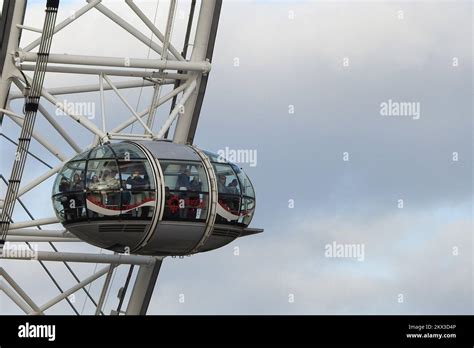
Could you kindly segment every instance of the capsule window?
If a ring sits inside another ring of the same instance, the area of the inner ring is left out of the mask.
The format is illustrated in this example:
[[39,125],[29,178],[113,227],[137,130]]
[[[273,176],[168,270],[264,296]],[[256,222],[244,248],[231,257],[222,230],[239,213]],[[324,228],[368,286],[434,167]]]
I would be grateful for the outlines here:
[[248,197],[254,198],[255,200],[255,193],[252,185],[247,175],[241,170],[237,174],[241,185],[242,191],[242,195]]
[[124,143],[113,144],[113,151],[115,152],[115,156],[118,160],[123,161],[127,161],[137,159],[146,159],[145,155],[143,153],[136,145],[129,143],[124,142]]
[[61,172],[57,177],[53,189],[53,205],[61,222],[67,222],[75,220],[79,220],[86,217],[85,210],[84,190],[85,172],[85,161],[76,161],[67,163]]
[[140,218],[151,219],[154,211],[154,207],[156,199],[154,178],[150,164],[142,160],[130,160],[128,161],[119,161],[119,169],[121,177],[121,204],[122,202],[121,209],[122,218]]
[[75,161],[87,159],[90,152],[90,151],[91,150],[80,153],[74,157],[72,158],[70,162]]
[[207,176],[201,163],[197,162],[179,162],[159,161],[164,175],[165,187],[173,191],[185,191],[204,192],[208,192]]
[[206,221],[209,196],[209,191],[206,173],[203,166],[200,162],[194,162],[160,161],[164,177],[165,191],[165,205],[163,219],[164,220]]
[[214,164],[214,167],[217,180],[217,186],[219,194],[234,195],[240,195],[241,191],[239,181],[234,171],[230,165],[226,164]]
[[102,216],[113,216],[119,214],[120,210],[120,184],[117,164],[115,160],[89,160],[87,166],[87,174],[86,181],[87,195],[86,199],[87,203],[88,215],[90,218]]
[[120,189],[120,184],[118,174],[118,168],[116,160],[89,160],[87,167],[87,176],[86,181],[88,190],[97,191],[116,190]]
[[152,170],[150,164],[146,161],[142,161],[133,160],[129,161],[118,161],[121,178],[122,188],[129,190],[139,191],[144,190],[155,190],[155,184],[153,178]]
[[61,172],[57,177],[55,183],[53,187],[53,194],[57,194],[66,192],[77,191],[83,191],[84,187],[85,165],[85,161],[78,161],[76,162],[71,162],[67,163]]
[[114,153],[109,146],[99,146],[101,147],[94,148],[90,153],[89,158],[92,159],[111,158],[115,158],[115,154]]
[[239,181],[231,165],[229,164],[221,164],[213,163],[215,174],[217,179],[218,199],[216,223],[223,224],[236,224],[239,222],[241,201],[241,190]]
[[253,216],[255,209],[255,200],[251,198],[246,198],[245,196],[242,200],[241,212],[239,222],[245,225],[249,225],[253,217]]
[[53,207],[59,220],[61,223],[65,222],[65,211],[66,205],[64,204],[66,200],[67,199],[63,199],[63,195],[56,195],[52,197],[53,205]]
[[208,151],[203,150],[201,151],[208,157],[211,162],[222,163],[228,163],[228,161],[222,156]]

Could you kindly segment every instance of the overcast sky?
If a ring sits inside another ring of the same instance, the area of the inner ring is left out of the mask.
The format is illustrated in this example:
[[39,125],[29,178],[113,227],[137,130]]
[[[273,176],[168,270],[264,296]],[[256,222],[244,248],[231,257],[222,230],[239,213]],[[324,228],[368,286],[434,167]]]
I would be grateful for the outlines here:
[[[148,313],[157,314],[473,314],[473,264],[472,185],[473,133],[472,5],[470,1],[431,2],[357,1],[224,1],[211,72],[195,141],[196,146],[213,151],[227,148],[257,150],[257,165],[240,164],[251,178],[257,193],[257,211],[251,226],[266,229],[263,234],[242,238],[218,250],[182,259],[165,259]],[[147,58],[148,50],[97,12],[92,12],[54,38],[52,52],[91,55],[111,55]],[[36,262],[0,261],[2,265],[40,305],[58,293]],[[37,218],[54,216],[49,198],[52,179],[23,197]],[[364,249],[364,259],[326,257],[325,250],[332,244],[356,244]],[[381,103],[396,102],[409,103],[420,111],[407,116],[382,116]],[[40,116],[36,128],[69,156],[73,153]],[[115,275],[106,311],[117,306],[116,291],[123,284],[128,267],[122,266]],[[43,17],[43,6],[32,0],[25,22],[41,28]],[[83,147],[93,138],[69,120],[60,120]],[[46,87],[97,81],[93,77],[66,80],[64,76],[48,76]],[[2,174],[8,178],[14,148],[2,139]],[[60,264],[47,263],[66,289],[75,283]],[[118,101],[107,110],[116,125],[130,116]],[[36,161],[28,161],[24,183],[48,169]],[[138,104],[138,92],[125,92],[132,104],[142,111],[151,93],[144,91]],[[59,21],[81,6],[81,1],[61,2]],[[0,312],[12,314],[21,312],[0,292]],[[178,17],[173,42],[181,49],[184,19]],[[62,250],[100,252],[96,248],[78,244],[57,246]],[[13,138],[18,138],[18,128],[5,118],[2,131]],[[83,278],[90,275],[96,265],[72,265]],[[155,9],[154,2],[136,0],[152,20]],[[32,149],[53,165],[58,161],[33,142]],[[67,304],[61,303],[47,313],[72,313]],[[125,6],[116,1],[104,2],[119,13],[127,13]],[[128,19],[147,35],[146,28],[128,12]],[[167,6],[162,3],[157,22],[163,24]],[[83,309],[84,295],[78,292],[75,299],[78,309]],[[29,218],[18,208],[14,220],[23,221]],[[99,282],[92,284],[91,292],[98,298]],[[80,99],[97,102],[97,96],[90,94]],[[92,313],[92,306],[86,301],[83,313]],[[24,36],[22,47],[35,35]],[[79,100],[77,96],[64,96],[69,101]],[[162,123],[167,108],[157,117]],[[20,101],[11,106],[20,111]],[[180,7],[185,12],[187,2]]]

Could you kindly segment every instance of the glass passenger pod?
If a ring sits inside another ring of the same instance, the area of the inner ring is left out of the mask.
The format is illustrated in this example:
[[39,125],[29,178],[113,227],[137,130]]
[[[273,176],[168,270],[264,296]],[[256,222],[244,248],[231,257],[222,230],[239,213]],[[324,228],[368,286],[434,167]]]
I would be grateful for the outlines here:
[[224,224],[248,226],[252,219],[255,209],[255,192],[249,179],[242,169],[218,155],[207,151],[203,151],[212,163],[217,178],[218,198],[216,224]]
[[53,187],[53,205],[57,216],[63,224],[91,220],[115,220],[119,219],[144,220],[151,220],[156,202],[155,179],[152,169],[145,155],[138,147],[131,143],[124,142],[115,144],[101,146],[80,154],[67,163],[58,174]]

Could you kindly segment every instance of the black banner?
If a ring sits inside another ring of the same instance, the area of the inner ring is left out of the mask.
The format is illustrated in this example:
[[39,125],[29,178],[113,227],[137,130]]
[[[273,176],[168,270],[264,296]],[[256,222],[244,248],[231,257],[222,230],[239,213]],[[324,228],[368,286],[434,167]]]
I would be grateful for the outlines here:
[[337,344],[341,345],[366,344],[385,344],[396,345],[403,344],[432,346],[437,345],[474,347],[474,329],[473,316],[80,316],[0,316],[1,329],[0,344],[1,348],[13,346],[23,347],[40,343],[44,345],[129,345],[133,346],[148,345],[160,345],[173,346],[181,344],[194,345],[263,344],[282,344],[288,346],[307,344]]

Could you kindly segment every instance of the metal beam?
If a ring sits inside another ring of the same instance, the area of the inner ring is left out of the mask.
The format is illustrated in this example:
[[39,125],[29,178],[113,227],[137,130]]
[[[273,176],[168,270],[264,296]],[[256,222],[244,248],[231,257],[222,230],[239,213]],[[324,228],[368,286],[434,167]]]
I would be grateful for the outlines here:
[[[164,84],[172,84],[174,79],[183,80],[190,78],[187,74],[164,72],[160,74],[156,71],[151,70],[123,69],[102,68],[72,66],[66,65],[56,65],[54,66],[48,65],[46,69],[47,72],[60,73],[85,74],[86,75],[98,75],[101,73],[111,76],[137,77],[148,78],[165,78],[162,82]],[[22,63],[20,66],[23,71],[34,71],[34,65]],[[14,96],[17,98],[18,96],[15,92]],[[50,91],[55,91],[53,87]],[[56,93],[51,92],[52,94]]]
[[38,219],[30,221],[11,223],[9,227],[9,231],[12,230],[26,228],[30,227],[46,225],[50,224],[54,224],[59,222],[59,219],[56,217],[50,217],[48,218]]
[[[166,53],[165,37],[159,30],[148,18],[139,8],[132,0],[125,0],[126,3],[135,13],[152,32],[164,45],[163,49]],[[169,50],[173,56],[179,60],[183,61],[186,60],[182,56],[173,45],[169,42]]]
[[[183,44],[182,56],[186,59],[188,50],[192,27],[194,19],[194,15],[196,6],[196,0],[192,0],[190,6],[188,17],[188,20],[186,28],[186,32]],[[175,96],[172,100],[170,108],[170,113],[174,108],[176,103],[177,97]],[[176,80],[174,87],[175,88],[179,87],[180,83],[181,85],[181,80]],[[164,138],[167,139],[168,137],[168,133],[169,132],[165,133]],[[177,72],[180,73],[180,71]]]
[[6,281],[17,293],[36,313],[37,314],[43,314],[41,310],[35,303],[26,293],[2,267],[0,267],[0,276],[2,276]]
[[190,84],[186,89],[182,97],[173,110],[170,114],[168,118],[160,130],[157,134],[157,138],[159,139],[163,138],[164,134],[167,132],[174,121],[178,116],[181,112],[181,110],[185,110],[185,106],[187,101],[195,90],[196,86],[196,80],[192,80]]
[[[106,134],[101,131],[95,124],[90,121],[85,117],[80,115],[76,115],[65,108],[63,104],[47,90],[43,87],[41,90],[41,95],[47,100],[59,109],[66,115],[67,115],[83,126],[95,135],[98,136],[102,139],[106,139],[107,138]],[[15,78],[13,81],[21,91],[24,88],[20,80]],[[30,83],[32,79],[26,76],[26,77]]]
[[108,269],[106,278],[103,285],[99,300],[96,308],[95,315],[99,315],[101,313],[105,300],[106,296],[112,277],[114,271],[116,266],[118,265],[112,264],[111,264]]
[[[170,3],[165,35],[163,42],[163,53],[161,56],[161,61],[167,61],[168,57],[168,49],[170,45],[171,35],[175,13],[176,5],[176,0],[171,0]],[[161,83],[156,83],[154,87],[154,92],[152,98],[151,105],[148,116],[147,121],[147,126],[152,128],[156,110],[155,106],[161,90]],[[164,73],[161,68],[158,73]]]
[[42,34],[43,30],[39,28],[29,27],[31,26],[26,26],[21,24],[17,24],[16,26],[21,29],[24,30],[36,32]]
[[[63,21],[55,26],[53,31],[53,35],[55,34],[76,20],[91,9],[101,2],[101,0],[94,0],[89,2],[90,3],[86,5],[69,16]],[[34,48],[37,47],[40,43],[41,38],[38,38],[28,45],[23,49],[26,52],[30,51]]]
[[6,239],[7,242],[16,243],[34,242],[37,243],[42,242],[47,243],[68,242],[81,242],[83,243],[84,241],[77,238],[65,238],[61,237],[57,238],[51,237],[38,237],[16,236],[12,236],[8,235]]
[[[43,137],[36,132],[32,130],[32,138],[33,138],[44,147],[52,154],[60,160],[64,162],[67,157],[58,150],[52,145],[47,142]],[[21,116],[9,110],[5,109],[0,109],[0,113],[2,113],[8,116],[15,123],[21,128],[23,127],[24,121],[24,117]]]
[[117,88],[115,86],[108,76],[104,75],[102,76],[105,80],[114,91],[119,98],[125,105],[140,124],[144,127],[145,131],[149,134],[154,134],[151,130],[136,112],[133,108],[121,94]]
[[[159,99],[155,106],[158,107],[186,89],[189,85],[188,83],[185,83]],[[112,130],[109,134],[118,133],[132,124],[136,121],[136,118],[133,116],[127,120],[120,124]],[[137,114],[141,117],[141,118],[148,114],[149,108],[146,108],[145,110]]]
[[[106,124],[105,103],[104,87],[103,83],[104,75],[102,72],[99,76],[99,86],[100,96],[101,110],[102,130],[105,133],[107,131]],[[110,85],[108,86],[112,88],[112,86]]]
[[59,170],[63,167],[65,162],[63,162],[52,168],[36,178],[27,184],[20,188],[17,194],[17,198],[21,197],[23,195],[27,192],[34,188],[38,185],[52,176],[59,172]]
[[[30,151],[28,151],[28,155],[29,155],[47,167],[51,169],[52,167],[46,162],[36,155],[34,154]],[[1,136],[11,143],[16,146],[18,146],[18,143],[14,141],[3,133],[0,133],[0,137]],[[4,206],[3,205],[3,199],[0,199],[0,207]],[[3,177],[0,173],[0,178]]]
[[41,307],[41,311],[43,312],[59,302],[87,285],[92,282],[104,275],[108,271],[109,267],[105,267],[92,275],[83,280],[69,289],[60,294],[42,306]]
[[153,292],[156,281],[163,261],[157,258],[153,264],[145,266],[141,266],[138,272],[132,292],[129,301],[126,312],[127,315],[146,315]]
[[67,115],[83,126],[92,133],[97,136],[101,139],[107,140],[107,135],[92,122],[85,117],[80,115],[77,115],[69,111],[57,98],[50,94],[47,90],[43,88],[41,94],[44,98],[54,105],[59,109],[66,115]]
[[2,280],[0,280],[0,289],[26,314],[30,314],[34,311],[33,310],[18,294],[14,291]]
[[[208,72],[211,67],[209,63],[204,60],[200,61],[196,59],[192,62],[182,61],[163,61],[160,59],[148,59],[121,57],[111,57],[89,56],[80,55],[58,54],[50,54],[48,63],[65,64],[88,65],[113,67],[132,68],[161,69],[170,70],[184,70],[204,72]],[[35,62],[37,59],[37,53],[18,51],[14,55],[19,58],[21,62]]]
[[[100,91],[100,84],[87,84],[89,85],[67,86],[47,89],[49,93],[55,96],[60,95],[73,94],[80,93],[95,92]],[[115,83],[116,89],[123,89],[140,87],[145,86],[143,87],[153,86],[155,83],[141,79],[140,80],[124,81],[120,81]],[[9,100],[23,98],[23,94],[18,92],[10,94]],[[112,87],[105,85],[103,90],[112,90]],[[169,80],[170,82],[175,80]]]
[[[193,113],[191,119],[191,123],[189,127],[188,134],[187,143],[193,143],[203,102],[208,80],[210,74],[204,74],[201,78],[201,82],[198,86],[196,103],[194,105]],[[211,31],[208,43],[207,51],[206,56],[206,60],[211,63],[217,34],[218,24],[220,16],[221,8],[222,4],[222,0],[217,0],[215,5],[211,27]]]
[[81,152],[81,148],[79,146],[72,138],[59,124],[55,119],[45,108],[42,104],[38,104],[38,109],[43,116],[51,125],[77,153]]
[[9,250],[9,248],[5,248],[4,253],[0,258],[6,259],[29,260],[56,261],[60,261],[90,263],[125,264],[148,265],[154,262],[155,257],[138,255],[115,254],[96,254],[84,253],[62,252],[56,252],[38,251],[36,255],[16,255],[19,253],[15,250]]
[[[217,30],[217,27],[213,25],[215,18],[219,16],[221,1],[213,0],[209,0],[205,1],[202,1],[197,25],[195,38],[190,62],[195,62],[206,61],[211,35],[213,30]],[[197,88],[189,99],[185,105],[185,110],[178,120],[173,139],[174,142],[183,144],[187,143],[195,108],[200,105],[197,104],[199,97],[199,92],[201,84],[202,74],[194,73],[197,83]]]
[[[17,70],[10,54],[12,52],[18,50],[21,34],[21,29],[16,26],[16,24],[22,24],[24,15],[26,8],[26,0],[5,0],[3,3],[2,16],[0,16],[0,35],[1,39],[0,56],[0,108],[5,108],[11,84],[11,78]],[[0,111],[0,126],[3,120],[3,115]]]
[[42,237],[63,238],[76,238],[73,234],[66,230],[46,230],[42,229],[40,230],[36,229],[32,229],[24,228],[26,229],[21,229],[9,230],[9,235],[12,236],[19,236],[38,237]]
[[[121,27],[137,39],[161,55],[163,51],[161,47],[157,43],[152,41],[143,34],[132,25],[119,16],[102,4],[98,4],[95,8],[103,14]],[[85,1],[89,2],[92,0],[87,0]]]

